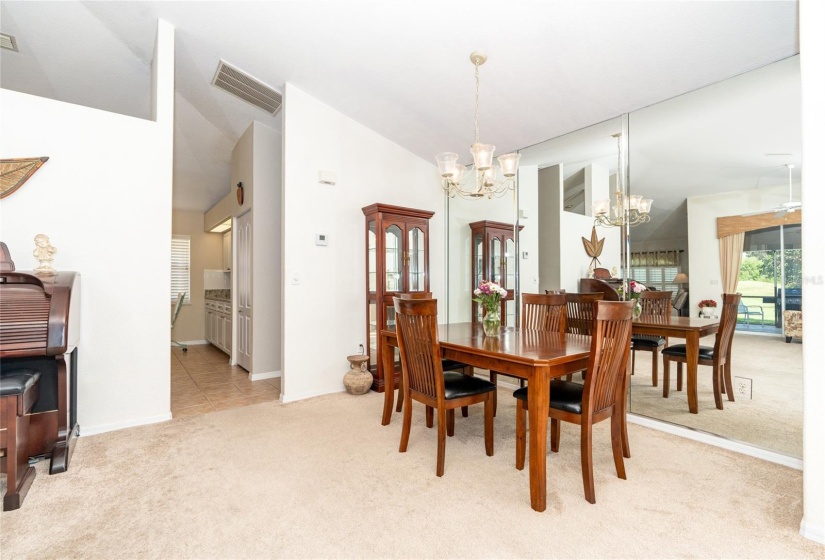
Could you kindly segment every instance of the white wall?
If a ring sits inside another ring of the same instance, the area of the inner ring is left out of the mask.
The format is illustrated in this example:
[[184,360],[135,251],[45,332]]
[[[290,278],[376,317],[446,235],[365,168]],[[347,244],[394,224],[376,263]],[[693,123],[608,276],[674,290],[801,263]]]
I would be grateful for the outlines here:
[[281,132],[255,121],[251,126],[252,132],[251,161],[253,175],[251,181],[253,198],[252,207],[253,216],[252,239],[253,327],[252,338],[253,358],[250,378],[256,380],[281,375],[281,289],[283,280],[281,269],[281,220],[282,142]]
[[34,235],[44,232],[58,250],[54,264],[57,269],[79,271],[82,276],[81,318],[78,373],[78,419],[83,435],[170,418],[170,290],[174,50],[174,28],[159,21],[155,65],[154,122],[0,89],[0,153],[9,158],[49,156],[49,160],[21,189],[1,202],[0,237],[9,247],[19,270],[31,269],[37,264],[31,255]]
[[[689,275],[690,307],[690,316],[698,316],[698,302],[704,299],[712,299],[719,302],[722,294],[721,269],[719,257],[719,246],[717,235],[716,218],[769,210],[788,200],[787,187],[771,187],[688,198],[688,238],[690,269]],[[799,191],[798,186],[794,186],[794,199],[798,201]]]
[[[355,121],[311,97],[288,82],[285,86],[284,126],[282,258],[285,281],[282,299],[283,376],[282,400],[289,401],[343,390],[342,378],[348,367],[346,356],[357,352],[359,343],[366,345],[366,256],[363,207],[377,202],[436,211],[430,222],[430,286],[435,298],[443,299],[444,228],[443,197],[435,165],[412,154]],[[327,170],[338,174],[335,186],[318,184],[318,170]],[[318,233],[327,234],[328,246],[316,246],[314,240]]]
[[[803,449],[803,519],[801,523],[801,534],[825,545],[825,437],[825,408],[821,405],[825,397],[825,377],[821,368],[825,360],[825,346],[822,342],[825,331],[825,317],[822,312],[825,307],[825,245],[821,242],[825,237],[825,220],[809,220],[802,225],[804,288],[803,308],[804,326],[803,357],[804,410],[803,431],[804,436]],[[825,4],[814,0],[800,0],[800,23],[803,135],[802,199],[808,204],[820,205],[823,200],[822,187],[825,183],[825,162],[822,157],[825,147],[825,107],[822,101],[825,95]]]

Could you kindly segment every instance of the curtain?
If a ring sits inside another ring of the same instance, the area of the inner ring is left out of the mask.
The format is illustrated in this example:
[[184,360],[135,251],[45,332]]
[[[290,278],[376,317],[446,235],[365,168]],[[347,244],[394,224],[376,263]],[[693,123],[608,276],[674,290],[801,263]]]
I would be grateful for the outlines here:
[[728,236],[719,238],[720,258],[720,264],[722,275],[723,293],[732,294],[736,292],[741,264],[744,243],[744,232]]
[[631,252],[631,267],[637,267],[662,266],[680,266],[681,256],[682,250],[659,250],[661,251]]

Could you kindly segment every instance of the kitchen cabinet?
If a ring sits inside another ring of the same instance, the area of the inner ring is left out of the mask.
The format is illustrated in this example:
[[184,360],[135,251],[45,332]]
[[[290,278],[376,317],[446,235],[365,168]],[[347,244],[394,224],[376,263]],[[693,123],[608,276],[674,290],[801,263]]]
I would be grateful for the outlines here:
[[207,341],[228,354],[231,354],[232,331],[231,310],[231,303],[227,301],[207,299],[205,303],[206,312],[205,327]]
[[[374,378],[372,389],[382,393],[385,388],[385,378],[379,341],[381,330],[395,328],[395,315],[392,298],[401,292],[430,292],[428,266],[429,221],[435,212],[381,204],[373,204],[362,209],[366,220],[365,229],[367,277],[366,295],[367,335],[367,352],[369,356],[369,366]],[[398,375],[400,360],[396,349],[395,372],[385,374],[390,388],[394,387]]]

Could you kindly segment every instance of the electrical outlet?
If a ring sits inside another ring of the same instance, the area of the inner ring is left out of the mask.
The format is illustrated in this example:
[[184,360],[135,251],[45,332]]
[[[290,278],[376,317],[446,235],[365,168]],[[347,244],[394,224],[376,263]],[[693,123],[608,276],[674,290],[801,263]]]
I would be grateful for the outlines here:
[[733,384],[734,396],[740,398],[752,399],[752,380],[753,379],[735,376],[733,378]]

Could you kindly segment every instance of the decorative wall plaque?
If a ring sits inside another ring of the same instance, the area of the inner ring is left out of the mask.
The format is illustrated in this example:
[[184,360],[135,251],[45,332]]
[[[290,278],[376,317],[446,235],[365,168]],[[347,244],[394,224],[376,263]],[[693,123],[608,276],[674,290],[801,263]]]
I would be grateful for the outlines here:
[[42,157],[38,158],[6,159],[0,160],[0,198],[5,198],[21,187],[49,158],[47,157]]

